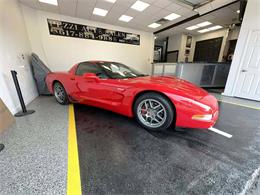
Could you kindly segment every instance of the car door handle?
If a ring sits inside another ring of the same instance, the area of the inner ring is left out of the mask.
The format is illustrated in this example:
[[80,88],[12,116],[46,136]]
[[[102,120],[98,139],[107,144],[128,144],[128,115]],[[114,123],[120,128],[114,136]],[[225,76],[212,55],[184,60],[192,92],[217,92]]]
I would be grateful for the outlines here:
[[247,70],[243,69],[242,68],[241,72],[247,72]]
[[71,77],[70,80],[75,80],[75,77]]

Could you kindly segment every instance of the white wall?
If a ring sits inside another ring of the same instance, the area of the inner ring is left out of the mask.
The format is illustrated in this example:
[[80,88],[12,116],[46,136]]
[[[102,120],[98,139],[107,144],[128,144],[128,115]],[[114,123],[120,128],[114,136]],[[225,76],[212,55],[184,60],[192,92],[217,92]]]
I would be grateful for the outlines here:
[[168,46],[167,50],[168,52],[172,51],[179,50],[181,46],[181,38],[182,34],[175,34],[177,35],[170,36],[168,42]]
[[[30,40],[32,51],[38,54],[40,57],[52,71],[61,71],[67,70],[75,63],[88,60],[108,60],[121,62],[125,64],[147,73],[151,73],[151,63],[153,60],[153,55],[154,39],[152,33],[144,32],[101,23],[56,14],[35,10],[25,6],[22,6],[25,20]],[[135,45],[124,44],[90,40],[57,36],[50,35],[49,32],[47,22],[47,18],[61,20],[75,23],[82,24],[109,29],[140,34],[141,38],[141,42],[139,46]]]
[[[260,28],[260,11],[259,13],[260,7],[260,1],[258,0],[248,0],[247,6],[246,9],[241,28],[233,59],[227,82],[224,93],[224,95],[231,96],[235,95],[234,94],[236,89],[240,88],[240,86],[237,86],[238,80],[237,80],[241,69],[243,64],[242,65],[241,60],[245,51],[245,49],[249,43],[247,39],[248,37],[249,32],[255,30],[259,30]],[[255,52],[259,51],[258,52],[260,57],[260,50],[256,50]]]
[[[21,9],[19,3],[15,0],[1,0],[0,3],[0,69],[0,96],[12,113],[16,113],[20,108],[19,100],[18,99],[11,75],[10,70],[16,70],[18,73],[18,78],[25,102],[26,104],[32,101],[37,95],[37,93],[32,76],[29,64],[29,57],[31,53],[31,50],[25,26]],[[22,56],[22,55],[24,55],[24,60]]]
[[177,50],[179,51],[178,58],[178,62],[184,62],[185,60],[185,55],[186,43],[187,35],[181,34],[175,34],[177,35],[170,36],[168,42],[168,52]]

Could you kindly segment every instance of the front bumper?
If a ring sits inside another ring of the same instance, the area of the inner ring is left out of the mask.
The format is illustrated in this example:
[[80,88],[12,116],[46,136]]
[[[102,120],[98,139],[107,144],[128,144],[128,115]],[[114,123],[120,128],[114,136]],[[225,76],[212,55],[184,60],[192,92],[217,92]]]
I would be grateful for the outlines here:
[[[219,115],[218,103],[216,98],[212,95],[208,95],[199,100],[182,99],[182,101],[176,104],[176,116],[177,114],[176,121],[176,126],[187,128],[192,128],[207,129],[215,125]],[[199,120],[199,117],[193,117],[196,116],[208,116],[203,119],[205,120]],[[208,117],[210,115],[212,117]]]
[[190,119],[193,120],[192,125],[191,129],[192,128],[200,128],[207,129],[215,125],[216,121],[217,121],[219,112],[217,111],[216,111],[212,114],[212,118],[209,120],[198,120]]

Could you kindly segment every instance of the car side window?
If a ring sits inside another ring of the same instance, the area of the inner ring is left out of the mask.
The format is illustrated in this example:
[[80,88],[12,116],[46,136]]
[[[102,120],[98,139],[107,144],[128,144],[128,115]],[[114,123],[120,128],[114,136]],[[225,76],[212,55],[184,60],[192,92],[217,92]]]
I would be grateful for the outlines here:
[[86,62],[84,62],[79,64],[77,69],[76,71],[76,75],[82,76],[83,74],[88,73],[93,73],[95,74],[102,79],[105,79],[109,77],[97,66],[97,65]]

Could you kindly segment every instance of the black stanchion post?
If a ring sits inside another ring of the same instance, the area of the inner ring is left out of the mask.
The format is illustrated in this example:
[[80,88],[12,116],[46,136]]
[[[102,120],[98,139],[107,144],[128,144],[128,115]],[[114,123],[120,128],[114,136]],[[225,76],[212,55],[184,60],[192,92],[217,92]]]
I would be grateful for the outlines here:
[[22,109],[22,111],[15,114],[16,117],[24,116],[30,114],[34,113],[36,111],[32,110],[27,110],[25,105],[21,91],[17,77],[17,72],[13,70],[11,70],[12,77],[17,91],[18,96]]
[[4,148],[4,144],[1,144],[0,142],[0,153]]

